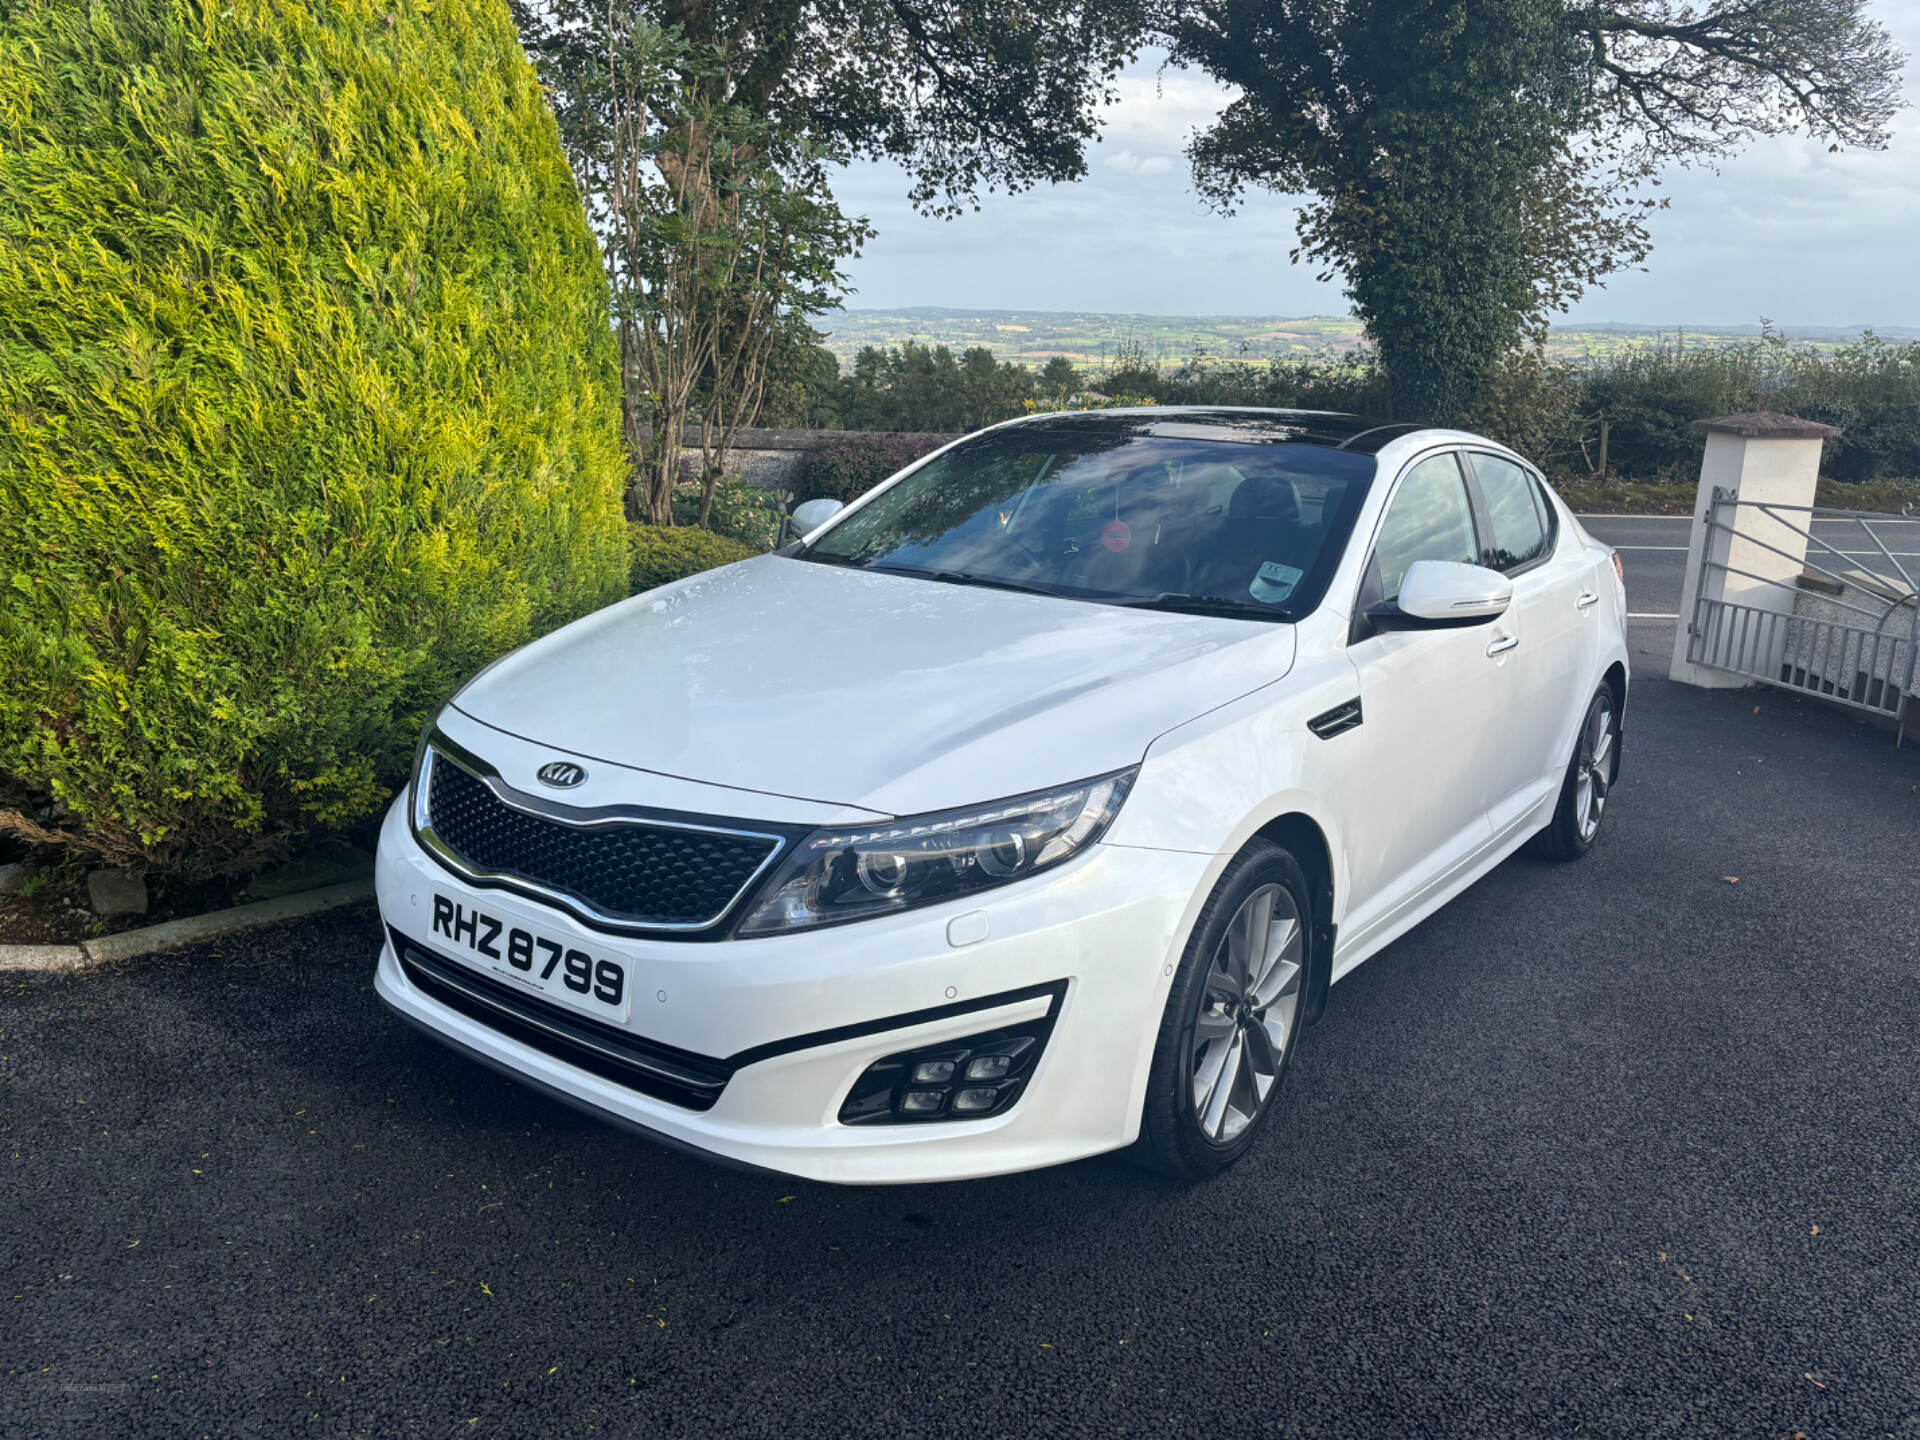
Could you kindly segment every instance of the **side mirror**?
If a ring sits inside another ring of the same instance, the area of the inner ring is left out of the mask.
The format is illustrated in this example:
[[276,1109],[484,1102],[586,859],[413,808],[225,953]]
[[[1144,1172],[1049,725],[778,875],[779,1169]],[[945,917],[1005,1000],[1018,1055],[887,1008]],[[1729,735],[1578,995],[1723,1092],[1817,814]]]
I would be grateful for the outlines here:
[[836,499],[822,497],[808,501],[796,507],[791,514],[791,521],[794,533],[804,536],[824,525],[845,508],[844,503]]
[[1509,578],[1485,567],[1463,563],[1427,560],[1415,562],[1407,571],[1396,602],[1373,607],[1368,615],[1379,629],[1438,628],[1469,626],[1489,621],[1504,613],[1510,605],[1513,587]]

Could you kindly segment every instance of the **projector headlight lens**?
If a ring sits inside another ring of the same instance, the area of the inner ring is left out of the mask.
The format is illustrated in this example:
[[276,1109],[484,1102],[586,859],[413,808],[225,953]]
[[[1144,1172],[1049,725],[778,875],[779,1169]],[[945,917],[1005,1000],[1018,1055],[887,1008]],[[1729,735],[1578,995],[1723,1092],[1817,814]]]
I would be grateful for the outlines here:
[[1116,817],[1137,772],[1131,769],[1054,790],[966,809],[905,818],[868,829],[825,829],[817,832],[794,849],[735,933],[742,937],[773,934],[887,914],[960,897],[1035,874],[1067,860],[1098,841]]

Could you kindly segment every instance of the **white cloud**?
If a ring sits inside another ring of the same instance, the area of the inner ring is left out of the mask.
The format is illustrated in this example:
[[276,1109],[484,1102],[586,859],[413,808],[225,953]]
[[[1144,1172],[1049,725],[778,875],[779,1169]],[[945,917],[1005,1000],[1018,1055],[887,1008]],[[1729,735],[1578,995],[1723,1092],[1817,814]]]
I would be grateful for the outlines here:
[[1163,154],[1157,154],[1140,157],[1131,148],[1105,154],[1096,162],[1102,167],[1119,171],[1123,173],[1150,176],[1168,173],[1174,168],[1175,157]]

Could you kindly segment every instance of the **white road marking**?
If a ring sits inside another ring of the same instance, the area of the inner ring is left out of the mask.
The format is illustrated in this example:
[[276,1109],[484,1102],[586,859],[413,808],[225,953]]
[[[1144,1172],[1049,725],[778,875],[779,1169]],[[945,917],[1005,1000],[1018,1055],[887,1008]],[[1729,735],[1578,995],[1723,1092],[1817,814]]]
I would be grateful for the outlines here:
[[[1689,546],[1676,546],[1625,544],[1616,544],[1612,548],[1622,551],[1686,552]],[[1838,554],[1851,558],[1885,558],[1879,550],[1860,550],[1848,551],[1840,550]],[[1887,552],[1894,558],[1920,558],[1920,552],[1895,552]],[[1834,553],[1823,548],[1810,553],[1817,554],[1830,554]]]
[[1679,619],[1677,612],[1628,612],[1627,619]]

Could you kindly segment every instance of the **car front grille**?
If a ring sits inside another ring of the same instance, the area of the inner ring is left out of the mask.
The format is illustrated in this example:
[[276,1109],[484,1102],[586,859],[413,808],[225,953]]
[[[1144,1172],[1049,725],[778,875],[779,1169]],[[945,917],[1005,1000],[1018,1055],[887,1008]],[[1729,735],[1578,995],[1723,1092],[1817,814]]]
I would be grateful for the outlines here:
[[717,922],[781,847],[781,837],[583,812],[580,819],[558,819],[509,802],[486,780],[436,746],[429,747],[426,761],[424,814],[420,815],[422,838],[452,866],[469,877],[520,886],[584,909],[583,918],[636,929],[696,930]]

